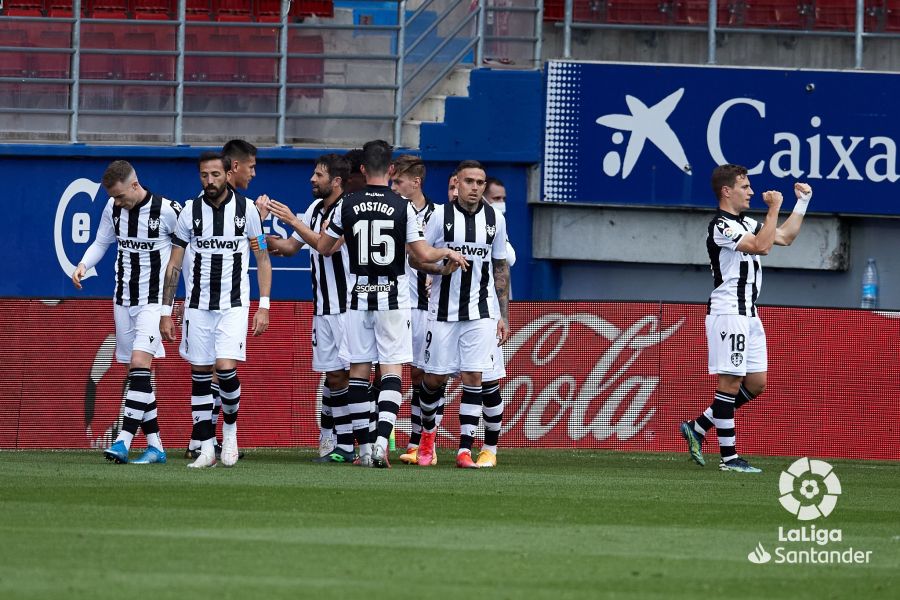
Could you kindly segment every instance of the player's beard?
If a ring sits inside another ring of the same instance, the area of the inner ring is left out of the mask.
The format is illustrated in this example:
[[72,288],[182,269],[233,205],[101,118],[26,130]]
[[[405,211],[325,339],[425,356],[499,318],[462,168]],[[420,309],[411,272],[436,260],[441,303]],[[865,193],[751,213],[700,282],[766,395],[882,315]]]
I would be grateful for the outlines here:
[[220,187],[211,184],[204,187],[204,195],[207,200],[212,201],[219,199],[222,195],[226,188],[227,184],[224,184]]
[[312,194],[314,198],[318,199],[322,199],[327,198],[332,194],[333,190],[333,186],[329,185],[328,187],[313,186],[312,190]]

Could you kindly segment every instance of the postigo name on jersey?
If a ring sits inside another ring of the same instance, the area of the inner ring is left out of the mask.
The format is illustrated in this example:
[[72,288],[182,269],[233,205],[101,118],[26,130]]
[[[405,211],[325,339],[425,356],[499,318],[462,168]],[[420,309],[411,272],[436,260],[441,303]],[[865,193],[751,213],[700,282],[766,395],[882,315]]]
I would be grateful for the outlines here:
[[[355,214],[366,211],[379,212],[389,215],[393,215],[395,211],[395,208],[384,202],[367,201],[365,202],[361,202],[353,205],[353,210]],[[367,192],[367,196],[383,196],[383,194],[379,194]]]
[[228,250],[237,251],[239,248],[239,240],[233,239],[209,238],[194,238],[193,242],[196,249],[207,250]]
[[130,239],[120,239],[119,242],[120,247],[124,249],[150,251],[154,250],[156,243],[155,241],[145,241]]
[[813,525],[796,528],[778,527],[778,543],[807,544],[809,546],[796,549],[784,546],[777,546],[774,550],[774,564],[868,564],[871,560],[872,550],[859,550],[852,547],[837,549],[825,548],[830,544],[839,543],[843,541],[842,529],[832,529],[818,528]]
[[456,245],[452,244],[447,244],[447,248],[448,248],[468,257],[487,258],[490,253],[490,248],[486,246],[480,246],[465,244]]

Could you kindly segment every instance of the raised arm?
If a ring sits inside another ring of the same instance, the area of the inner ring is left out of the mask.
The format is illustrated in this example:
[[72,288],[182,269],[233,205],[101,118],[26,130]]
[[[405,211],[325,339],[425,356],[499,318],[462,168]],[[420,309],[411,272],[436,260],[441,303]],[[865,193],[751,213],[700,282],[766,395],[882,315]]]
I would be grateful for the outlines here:
[[805,183],[797,182],[794,186],[794,190],[797,202],[791,214],[785,222],[776,229],[775,244],[781,246],[789,246],[796,238],[802,225],[809,202],[812,196],[812,190],[811,186]]
[[738,243],[736,249],[741,252],[756,255],[766,255],[771,249],[775,241],[777,227],[778,215],[783,199],[781,192],[771,191],[767,191],[763,193],[763,200],[768,205],[768,210],[765,221],[758,234],[755,235],[751,233],[744,234]]

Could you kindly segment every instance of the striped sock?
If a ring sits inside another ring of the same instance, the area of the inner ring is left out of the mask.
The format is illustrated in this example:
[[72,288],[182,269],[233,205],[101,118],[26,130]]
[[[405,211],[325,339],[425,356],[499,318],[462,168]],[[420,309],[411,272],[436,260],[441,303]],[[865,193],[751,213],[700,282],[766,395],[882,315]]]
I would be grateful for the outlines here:
[[211,387],[212,373],[192,370],[191,374],[192,382],[192,393],[191,398],[192,418],[196,428],[196,438],[202,446],[207,446],[206,442],[213,439],[215,434],[211,421],[213,406],[213,400]]
[[436,416],[440,408],[440,403],[443,398],[443,386],[437,390],[430,390],[423,381],[420,387],[420,408],[422,415],[422,427],[423,431],[431,432],[435,430],[437,426]]
[[236,369],[229,370],[217,370],[216,373],[219,381],[222,406],[223,426],[223,436],[226,430],[230,432],[235,431],[240,403],[241,387]]
[[213,399],[213,407],[211,421],[214,429],[216,428],[221,410],[221,399],[219,382],[214,378],[211,384],[211,387]]
[[124,407],[122,427],[115,441],[122,441],[126,447],[130,447],[133,438],[141,424],[148,406],[153,400],[153,395],[150,370],[143,368],[131,368],[129,372]]
[[472,449],[475,434],[481,417],[482,409],[482,390],[480,386],[472,386],[462,385],[463,391],[459,409],[460,437],[459,450]]
[[360,378],[350,378],[348,396],[349,411],[352,425],[353,435],[360,449],[360,453],[363,453],[364,447],[368,447],[370,412],[368,393],[369,384],[368,380]]
[[378,415],[376,444],[386,449],[390,436],[395,424],[402,400],[402,381],[399,375],[388,374],[382,376],[378,404]]
[[500,393],[500,389],[499,382],[490,382],[482,387],[483,419],[485,428],[483,449],[488,449],[495,453],[501,430],[504,405],[503,399]]
[[344,389],[332,391],[331,396],[332,410],[337,440],[337,447],[345,452],[353,453],[354,437],[350,408],[348,402],[348,388],[342,388]]
[[331,390],[323,383],[321,391],[322,398],[320,410],[320,433],[323,437],[327,436],[330,437],[334,428],[333,408],[331,400]]
[[713,420],[713,414],[712,405],[705,409],[705,411],[692,422],[694,431],[702,438],[706,437],[708,430],[714,427]]
[[411,434],[410,432],[408,447],[410,448],[418,446],[421,440],[422,424],[422,412],[420,406],[420,386],[414,386],[411,393],[410,412]]
[[756,396],[751,395],[742,383],[739,389],[735,402],[735,410],[739,409],[742,406],[747,403],[756,398]]
[[718,390],[715,392],[714,401],[712,407],[713,417],[713,421],[716,428],[722,460],[727,462],[738,457],[735,447],[734,411],[735,401],[735,395],[729,394]]
[[375,442],[377,437],[378,409],[378,403],[381,390],[381,381],[375,381],[370,384],[368,389],[369,411],[369,434],[368,441],[370,444]]

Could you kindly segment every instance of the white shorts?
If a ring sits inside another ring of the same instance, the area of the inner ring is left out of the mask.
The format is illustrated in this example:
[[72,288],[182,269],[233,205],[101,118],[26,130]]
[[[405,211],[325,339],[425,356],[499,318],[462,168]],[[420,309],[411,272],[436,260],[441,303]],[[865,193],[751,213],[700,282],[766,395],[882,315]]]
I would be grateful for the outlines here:
[[381,311],[348,310],[345,325],[345,348],[341,358],[353,363],[377,362],[381,364],[396,365],[413,362],[410,308]]
[[235,307],[216,311],[185,308],[182,326],[182,341],[180,347],[180,355],[192,365],[214,365],[217,358],[242,361],[246,360],[246,342],[248,327],[249,307]]
[[347,354],[345,348],[345,331],[346,313],[334,315],[317,315],[313,317],[313,324],[311,342],[313,351],[312,366],[313,371],[322,373],[349,369],[349,362],[340,356]]
[[483,372],[482,377],[482,382],[495,381],[501,380],[506,377],[505,360],[502,346],[496,346],[496,337],[495,339],[495,348],[492,354],[491,367],[489,370]]
[[424,368],[424,354],[426,338],[428,327],[428,310],[411,309],[411,317],[412,347],[413,357],[412,366],[420,369]]
[[428,321],[429,325],[424,353],[424,369],[427,373],[442,375],[465,371],[486,373],[492,369],[492,357],[497,344],[496,332],[497,322],[493,319],[477,319],[470,321],[449,322],[433,320]]
[[137,306],[125,306],[114,304],[114,317],[116,332],[116,360],[121,363],[126,364],[130,363],[132,352],[136,350],[148,353],[157,358],[165,357],[165,352],[161,340],[159,325],[161,304],[149,304]]
[[767,372],[767,356],[766,337],[761,321],[758,317],[750,317],[739,315],[707,315],[705,320],[708,350],[709,373],[743,376],[747,373]]

